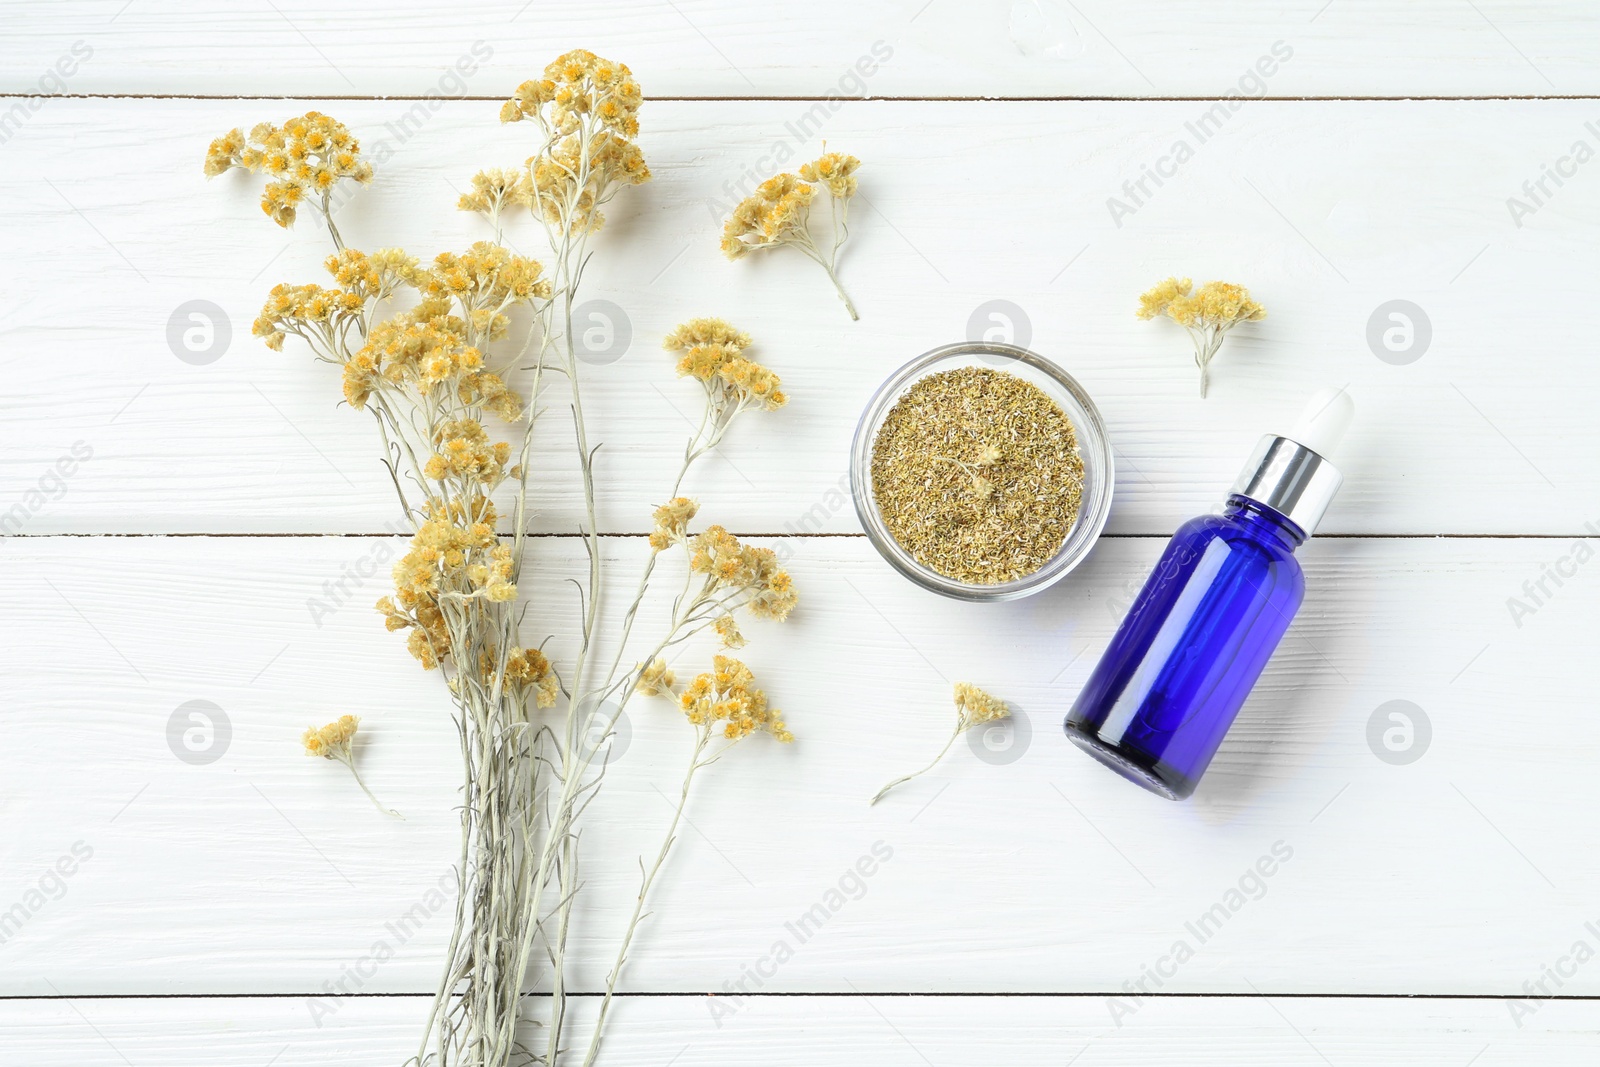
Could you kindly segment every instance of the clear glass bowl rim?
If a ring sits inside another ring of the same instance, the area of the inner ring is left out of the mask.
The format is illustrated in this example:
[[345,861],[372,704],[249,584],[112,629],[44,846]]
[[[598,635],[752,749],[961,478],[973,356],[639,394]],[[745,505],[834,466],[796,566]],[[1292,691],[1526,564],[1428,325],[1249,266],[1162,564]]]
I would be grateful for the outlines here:
[[[850,473],[853,503],[867,537],[887,562],[908,579],[933,592],[956,599],[971,601],[1002,601],[1018,599],[1040,591],[1060,580],[1083,560],[1096,543],[1108,519],[1114,484],[1114,462],[1105,425],[1096,405],[1076,379],[1057,364],[1026,348],[997,342],[962,342],[937,347],[911,360],[890,374],[869,399],[857,424],[852,442]],[[1078,410],[1069,410],[1086,473],[1086,492],[1076,521],[1058,553],[1039,570],[1010,582],[987,585],[962,582],[938,573],[918,562],[893,538],[882,521],[871,492],[871,459],[873,439],[883,418],[910,385],[944,360],[985,355],[998,355],[1033,368],[1060,388]]]

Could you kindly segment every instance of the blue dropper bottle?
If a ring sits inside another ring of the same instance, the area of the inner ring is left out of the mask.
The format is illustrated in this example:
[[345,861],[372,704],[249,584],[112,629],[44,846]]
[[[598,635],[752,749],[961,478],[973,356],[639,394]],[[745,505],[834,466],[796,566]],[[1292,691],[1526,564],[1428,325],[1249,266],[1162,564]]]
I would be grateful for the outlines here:
[[1295,427],[1286,435],[1268,434],[1261,439],[1226,500],[1222,514],[1194,518],[1178,528],[1071,709],[1064,725],[1069,739],[1119,774],[1171,800],[1190,796],[1304,599],[1304,578],[1293,551],[1313,533],[1343,480],[1329,458],[1353,417],[1353,402],[1343,390],[1327,389],[1312,397]]

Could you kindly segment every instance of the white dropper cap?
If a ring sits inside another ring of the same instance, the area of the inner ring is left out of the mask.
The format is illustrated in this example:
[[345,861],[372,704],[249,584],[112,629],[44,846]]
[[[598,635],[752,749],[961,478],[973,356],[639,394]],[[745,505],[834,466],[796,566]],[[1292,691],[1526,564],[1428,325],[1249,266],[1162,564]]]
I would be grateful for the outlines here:
[[1323,388],[1317,391],[1307,403],[1294,427],[1285,436],[1327,459],[1332,460],[1339,444],[1354,418],[1354,402],[1344,389]]
[[1316,528],[1341,485],[1343,478],[1331,459],[1354,416],[1354,403],[1344,389],[1324,389],[1311,396],[1294,428],[1287,435],[1269,434],[1262,437],[1233,487],[1232,493],[1255,501],[1279,513],[1309,536]]

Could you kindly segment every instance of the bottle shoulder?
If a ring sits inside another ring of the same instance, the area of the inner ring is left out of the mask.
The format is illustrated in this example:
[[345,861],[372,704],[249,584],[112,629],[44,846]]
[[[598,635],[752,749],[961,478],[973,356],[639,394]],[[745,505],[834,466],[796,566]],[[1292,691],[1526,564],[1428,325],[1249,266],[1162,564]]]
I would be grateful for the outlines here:
[[1200,550],[1211,541],[1220,540],[1236,551],[1258,553],[1267,560],[1280,564],[1298,573],[1301,569],[1294,553],[1295,545],[1281,532],[1256,517],[1246,515],[1210,513],[1194,517],[1178,527],[1172,538],[1173,544],[1182,544],[1192,551]]

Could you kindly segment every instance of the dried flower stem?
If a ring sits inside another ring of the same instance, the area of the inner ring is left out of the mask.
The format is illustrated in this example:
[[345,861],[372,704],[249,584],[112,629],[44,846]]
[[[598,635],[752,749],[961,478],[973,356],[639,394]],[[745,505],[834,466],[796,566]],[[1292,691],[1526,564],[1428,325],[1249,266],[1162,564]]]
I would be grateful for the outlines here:
[[353,758],[348,757],[334,756],[337,760],[347,766],[356,782],[378,810],[393,817],[404,820],[404,816],[395,809],[385,807],[367,785],[357,769]]
[[953,732],[937,756],[923,768],[889,782],[869,801],[869,806],[874,805],[895,788],[928,772],[940,763],[960,736],[977,726],[1008,717],[1010,713],[1005,703],[973,685],[959,681],[954,687],[953,697],[957,718]]
[[869,806],[875,805],[896,787],[910,781],[931,770],[941,762],[965,728],[959,722],[946,743],[933,760],[921,769],[893,780],[883,787],[869,802]]

